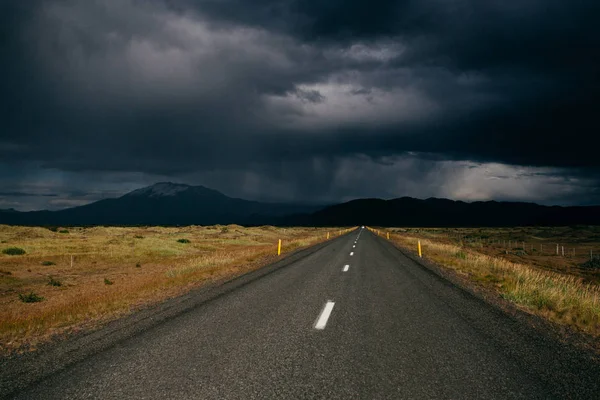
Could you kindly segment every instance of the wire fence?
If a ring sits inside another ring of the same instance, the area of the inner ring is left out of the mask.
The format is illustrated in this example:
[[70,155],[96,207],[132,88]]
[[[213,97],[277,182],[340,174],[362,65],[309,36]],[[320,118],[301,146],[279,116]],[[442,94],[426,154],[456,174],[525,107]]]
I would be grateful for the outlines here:
[[596,243],[581,243],[566,241],[554,241],[546,240],[528,241],[524,240],[488,237],[480,237],[468,235],[454,234],[446,234],[448,239],[460,245],[474,247],[485,248],[491,250],[495,250],[500,253],[509,254],[520,256],[542,257],[559,257],[571,259],[583,262],[587,261],[594,262],[600,262],[600,245]]

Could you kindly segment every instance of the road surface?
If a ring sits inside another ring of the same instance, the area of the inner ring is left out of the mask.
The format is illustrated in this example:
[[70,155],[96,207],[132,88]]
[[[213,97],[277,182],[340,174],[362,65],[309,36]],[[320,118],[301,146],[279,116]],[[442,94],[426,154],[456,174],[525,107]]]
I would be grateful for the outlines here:
[[10,396],[20,399],[417,399],[501,399],[600,398],[598,367],[581,353],[497,310],[414,262],[384,239],[359,229],[311,250],[286,266],[260,272],[260,276],[148,329],[144,330],[45,378]]

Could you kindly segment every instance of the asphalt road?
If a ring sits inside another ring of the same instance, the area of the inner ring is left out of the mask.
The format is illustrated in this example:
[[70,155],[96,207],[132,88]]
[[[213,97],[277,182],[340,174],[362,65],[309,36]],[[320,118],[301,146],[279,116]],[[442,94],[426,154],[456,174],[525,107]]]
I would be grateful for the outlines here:
[[364,229],[335,239],[284,267],[275,269],[148,329],[142,331],[45,378],[13,396],[19,399],[417,399],[497,399],[600,398],[599,369],[585,354],[559,342],[518,320],[508,316],[417,264],[388,243]]

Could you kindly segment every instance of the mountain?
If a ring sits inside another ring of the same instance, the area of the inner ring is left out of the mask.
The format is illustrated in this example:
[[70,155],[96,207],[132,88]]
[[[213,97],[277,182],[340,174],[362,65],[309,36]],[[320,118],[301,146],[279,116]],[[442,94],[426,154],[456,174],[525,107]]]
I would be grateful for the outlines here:
[[375,199],[360,199],[325,207],[275,203],[265,203],[229,197],[217,191],[205,187],[163,182],[133,191],[118,198],[101,200],[87,205],[56,211],[19,212],[12,209],[0,210],[0,224],[29,225],[200,225],[227,224],[255,225],[350,226],[360,225],[383,226],[414,226],[418,227],[469,226],[569,225],[600,225],[600,206],[576,207],[544,206],[532,203],[487,201],[469,203],[445,199],[431,198],[424,200],[406,197],[389,200]]
[[313,212],[321,207],[290,204],[272,203],[264,203],[228,197],[220,192],[205,187],[163,182],[133,191],[115,199],[105,199],[86,205],[58,211],[45,211],[6,213],[0,213],[0,223],[7,224],[36,225],[206,225],[236,223],[245,225],[266,224],[276,224],[282,217],[296,214]]
[[404,197],[390,200],[374,199],[360,199],[327,207],[312,214],[296,218],[289,222],[307,225],[324,226],[351,226],[356,225],[432,227],[457,226],[488,226],[563,225],[600,225],[600,206],[573,207],[545,206],[532,203],[512,202],[481,201],[470,203],[445,199],[431,198],[425,200]]

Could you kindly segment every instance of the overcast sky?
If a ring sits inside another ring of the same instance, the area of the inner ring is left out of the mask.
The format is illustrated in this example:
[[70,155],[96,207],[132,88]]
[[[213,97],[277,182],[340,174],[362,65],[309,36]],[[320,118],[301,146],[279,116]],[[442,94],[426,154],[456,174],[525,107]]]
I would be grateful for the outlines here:
[[0,208],[33,209],[59,209],[119,195],[160,180],[205,185],[233,196],[259,200],[325,203],[364,197],[444,197],[460,200],[514,200],[553,204],[600,204],[600,2],[596,0],[403,0],[399,1],[283,0],[2,0],[0,8]]

